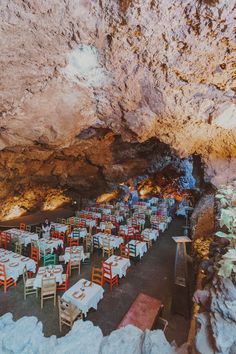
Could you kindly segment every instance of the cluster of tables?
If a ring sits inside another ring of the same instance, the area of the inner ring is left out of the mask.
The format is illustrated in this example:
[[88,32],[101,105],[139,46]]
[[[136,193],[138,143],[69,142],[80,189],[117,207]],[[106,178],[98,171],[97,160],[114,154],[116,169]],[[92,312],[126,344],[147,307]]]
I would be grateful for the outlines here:
[[[95,227],[99,227],[101,232],[97,232],[91,236],[98,239],[99,245],[101,248],[105,242],[109,240],[111,248],[118,249],[124,241],[123,237],[113,235],[117,231],[117,227],[127,235],[129,228],[140,224],[144,241],[132,239],[126,245],[127,249],[130,245],[136,245],[136,254],[140,259],[147,251],[147,242],[151,240],[156,241],[159,235],[159,231],[165,231],[171,219],[168,213],[168,209],[172,202],[160,204],[159,198],[153,198],[146,202],[139,202],[134,205],[134,214],[128,219],[129,209],[127,205],[121,203],[115,206],[111,205],[97,206],[92,207],[77,213],[77,215],[67,219],[67,224],[56,223],[52,223],[53,228],[57,231],[65,233],[68,229],[68,225],[75,226],[70,235],[71,238],[84,238],[88,233],[88,228]],[[70,301],[81,310],[86,317],[90,308],[97,309],[98,302],[103,298],[104,290],[101,286],[85,279],[81,279],[64,293],[63,298],[68,301]],[[23,270],[26,265],[27,270],[35,273],[36,269],[36,264],[34,260],[4,249],[0,249],[0,263],[5,264],[7,275],[16,280],[23,274]],[[42,238],[40,240],[38,234],[13,228],[6,231],[11,235],[13,240],[19,240],[22,245],[26,246],[33,241],[37,241],[40,250],[40,254],[47,253],[52,253],[59,247],[64,248],[63,240],[55,238],[46,239]],[[63,280],[63,268],[61,264],[44,267],[39,267],[34,282],[34,287],[40,289],[43,277],[55,277],[58,284],[62,284]],[[128,269],[131,265],[130,259],[119,256],[114,254],[105,261],[111,265],[113,276],[118,275],[119,278],[125,277]],[[80,246],[66,247],[63,255],[60,260],[66,264],[71,260],[76,260],[85,261],[84,246]],[[158,223],[160,229],[145,228],[146,217],[150,218],[150,223]],[[86,227],[79,227],[81,221],[85,222]],[[102,232],[109,228],[112,234]],[[122,224],[126,218],[126,224]]]

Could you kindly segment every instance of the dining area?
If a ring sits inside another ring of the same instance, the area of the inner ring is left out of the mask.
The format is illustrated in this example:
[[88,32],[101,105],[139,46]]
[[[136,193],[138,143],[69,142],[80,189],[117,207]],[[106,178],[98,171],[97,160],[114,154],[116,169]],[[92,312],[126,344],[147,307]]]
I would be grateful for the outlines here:
[[[111,223],[116,223],[116,230],[105,227],[102,231],[99,225],[103,222],[107,226],[108,222],[98,218],[98,209],[103,216],[103,211],[98,207],[94,207],[92,214],[88,215],[95,223],[94,227],[88,226],[84,219],[87,215],[82,214],[83,220],[77,220],[76,216],[63,219],[59,218],[52,223],[53,227],[49,238],[44,239],[40,230],[32,227],[26,231],[26,225],[19,225],[17,231],[9,232],[8,237],[12,236],[10,242],[6,243],[4,232],[1,233],[0,261],[3,265],[11,246],[18,258],[22,258],[20,270],[16,277],[11,269],[15,267],[16,256],[10,259],[10,263],[5,265],[5,279],[11,278],[14,283],[6,281],[5,294],[0,286],[0,296],[10,293],[12,298],[16,298],[15,305],[23,300],[25,313],[35,313],[46,320],[45,326],[55,330],[59,336],[69,330],[77,319],[98,321],[100,325],[106,327],[105,331],[115,326],[115,322],[119,322],[122,312],[126,307],[126,296],[129,300],[129,293],[137,294],[138,289],[143,290],[143,275],[150,270],[146,268],[145,264],[152,253],[157,251],[160,237],[164,240],[165,236],[161,230],[151,228],[150,217],[146,216],[142,227],[140,229],[140,223],[134,224],[127,223],[130,217],[130,211],[124,210],[121,205],[121,216],[119,224],[117,218]],[[100,320],[104,317],[114,317],[112,326]],[[110,213],[106,212],[105,216],[111,216],[118,213],[117,209],[113,211],[109,206]],[[17,243],[22,244],[22,249],[17,251]],[[151,280],[145,274],[145,282]],[[24,258],[28,260],[25,267]],[[77,229],[82,230],[81,236]],[[124,293],[121,299],[119,294]],[[139,286],[139,278],[142,279]],[[53,323],[50,316],[54,318]],[[117,309],[113,312],[113,307]]]

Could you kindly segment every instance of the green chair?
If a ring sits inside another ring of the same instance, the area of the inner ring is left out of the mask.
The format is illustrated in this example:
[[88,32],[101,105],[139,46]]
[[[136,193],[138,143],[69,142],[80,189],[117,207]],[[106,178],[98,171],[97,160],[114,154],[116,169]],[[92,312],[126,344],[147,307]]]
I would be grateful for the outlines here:
[[49,255],[44,255],[44,266],[53,265],[57,264],[56,263],[56,255],[54,254],[47,254]]

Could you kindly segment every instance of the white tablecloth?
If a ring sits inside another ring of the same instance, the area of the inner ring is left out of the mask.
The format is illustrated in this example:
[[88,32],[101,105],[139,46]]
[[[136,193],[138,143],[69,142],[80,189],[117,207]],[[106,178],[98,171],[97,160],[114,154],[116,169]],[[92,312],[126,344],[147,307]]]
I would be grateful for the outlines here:
[[11,277],[16,281],[19,277],[19,276],[23,274],[23,270],[26,265],[27,270],[30,271],[35,272],[36,270],[36,265],[35,261],[27,257],[22,256],[16,253],[0,248],[0,263],[4,264],[6,269],[6,272],[7,276]]
[[128,268],[131,264],[129,259],[118,256],[113,255],[107,259],[106,262],[107,263],[112,263],[112,276],[118,275],[119,277],[120,278],[127,275],[126,274]]
[[140,258],[145,254],[143,253],[147,252],[147,246],[146,242],[139,241],[135,240],[130,240],[128,244],[135,244],[136,246],[136,255],[140,257]]
[[84,219],[79,218],[79,222],[85,221],[86,226],[88,227],[92,227],[96,226],[96,220],[90,219],[86,219],[82,218]]
[[110,246],[113,248],[119,248],[120,244],[124,243],[123,242],[123,238],[121,237],[109,235],[102,233],[98,233],[93,236],[95,236],[99,238],[99,244],[100,246],[103,245],[103,240],[105,239],[109,239],[110,241]]
[[55,231],[64,232],[66,232],[68,228],[68,225],[57,223],[52,222],[51,225],[52,226],[54,227]]
[[107,208],[101,208],[102,213],[106,215],[112,214],[111,213],[111,209]]
[[159,235],[159,231],[154,229],[149,229],[147,228],[143,230],[142,234],[144,235],[144,240],[146,235],[147,236],[152,240],[156,241],[156,240]]
[[43,238],[39,240],[39,243],[40,253],[44,253],[46,250],[50,250],[50,253],[53,253],[54,247],[56,250],[59,246],[63,247],[63,241],[59,239],[53,238],[52,238],[48,240]]
[[42,278],[45,277],[55,277],[57,283],[62,284],[63,280],[62,276],[63,270],[62,265],[49,265],[51,266],[41,267],[39,268],[35,279],[34,282],[34,288],[41,288],[42,282]]
[[[64,260],[65,263],[68,263],[70,259],[74,261],[78,260],[79,258],[80,253],[81,255],[81,260],[84,260],[85,254],[84,256],[84,251],[83,246],[73,246],[72,248],[68,247],[65,249]],[[81,250],[81,254],[80,252]]]
[[[85,316],[86,316],[90,308],[94,308],[96,311],[98,303],[103,297],[104,289],[99,285],[91,282],[84,279],[81,279],[69,289],[66,291],[62,297],[64,300],[69,301],[82,311]],[[86,295],[82,298],[77,298],[82,294]]]
[[20,241],[24,246],[27,246],[30,242],[31,244],[31,240],[33,240],[37,241],[38,239],[38,235],[37,233],[33,233],[26,231],[14,228],[10,229],[5,231],[10,234],[11,234],[12,240],[16,240],[18,237]]
[[106,224],[105,222],[101,222],[99,228],[103,231],[106,229],[104,228],[110,229],[111,229],[111,230],[115,228],[116,227],[112,224]]
[[[125,235],[128,235],[128,226],[126,225],[121,225],[120,228],[120,230],[124,231]],[[134,233],[135,233],[135,229],[132,227]]]

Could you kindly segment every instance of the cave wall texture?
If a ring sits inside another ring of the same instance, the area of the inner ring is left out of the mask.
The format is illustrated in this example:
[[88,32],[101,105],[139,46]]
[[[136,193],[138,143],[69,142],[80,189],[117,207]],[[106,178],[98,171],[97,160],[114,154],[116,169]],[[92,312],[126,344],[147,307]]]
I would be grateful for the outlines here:
[[101,0],[1,0],[1,97],[0,108],[1,114],[0,137],[0,198],[5,198],[11,193],[18,193],[24,189],[42,184],[58,187],[72,187],[87,193],[95,184],[98,191],[106,189],[112,181],[120,181],[143,172],[156,161],[158,156],[169,148],[181,158],[197,153],[205,164],[205,179],[217,185],[232,179],[236,176],[236,107],[234,18],[235,2],[230,0],[215,1],[211,0]]

